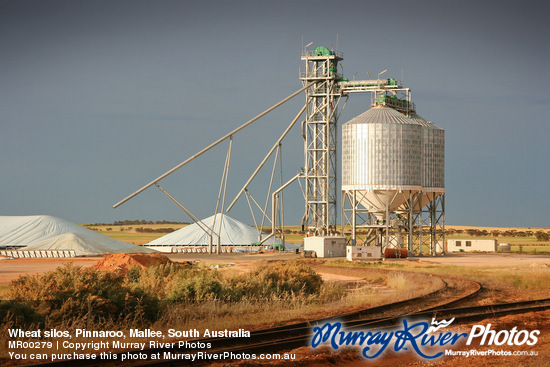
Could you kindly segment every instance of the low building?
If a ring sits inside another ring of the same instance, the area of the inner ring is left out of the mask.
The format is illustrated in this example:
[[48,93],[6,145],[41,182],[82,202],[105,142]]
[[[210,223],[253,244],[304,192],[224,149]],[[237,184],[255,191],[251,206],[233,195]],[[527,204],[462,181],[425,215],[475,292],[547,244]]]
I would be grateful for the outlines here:
[[315,236],[304,238],[304,251],[315,251],[316,257],[346,257],[346,241],[345,237],[331,236],[325,237]]
[[483,252],[496,252],[498,248],[498,244],[496,239],[447,239],[447,252],[472,252],[476,251]]
[[381,248],[377,246],[347,246],[347,251],[346,256],[347,260],[351,261],[358,260],[366,260],[381,259]]

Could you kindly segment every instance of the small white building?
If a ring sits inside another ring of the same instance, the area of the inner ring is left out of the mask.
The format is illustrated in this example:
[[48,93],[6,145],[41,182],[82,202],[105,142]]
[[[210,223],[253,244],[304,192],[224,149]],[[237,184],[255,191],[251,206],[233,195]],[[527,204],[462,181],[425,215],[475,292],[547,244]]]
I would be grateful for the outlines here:
[[346,256],[346,241],[345,237],[333,236],[323,237],[317,236],[313,236],[304,238],[304,251],[315,251],[317,257],[342,257]]
[[486,252],[496,252],[498,248],[498,244],[496,239],[447,239],[447,252],[471,252],[475,251]]
[[348,261],[361,260],[381,259],[381,248],[377,246],[347,246],[347,250],[346,257]]

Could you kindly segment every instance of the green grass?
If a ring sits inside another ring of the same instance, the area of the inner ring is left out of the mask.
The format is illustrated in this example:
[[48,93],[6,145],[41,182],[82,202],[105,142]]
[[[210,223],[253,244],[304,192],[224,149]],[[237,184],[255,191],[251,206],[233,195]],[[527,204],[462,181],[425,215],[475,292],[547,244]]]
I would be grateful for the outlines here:
[[511,251],[514,252],[521,253],[546,254],[550,254],[550,245],[512,245],[511,247]]

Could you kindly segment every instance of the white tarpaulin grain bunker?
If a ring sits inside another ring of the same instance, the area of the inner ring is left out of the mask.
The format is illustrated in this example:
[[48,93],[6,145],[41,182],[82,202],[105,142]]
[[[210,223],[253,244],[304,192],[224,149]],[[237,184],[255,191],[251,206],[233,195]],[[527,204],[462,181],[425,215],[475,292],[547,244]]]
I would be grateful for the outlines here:
[[[220,246],[249,246],[258,242],[258,230],[246,224],[232,218],[225,214],[222,216],[218,214],[214,223],[214,215],[202,220],[205,226],[211,229],[214,224],[214,231],[220,235]],[[192,246],[202,247],[210,245],[210,236],[201,228],[199,224],[195,223],[161,237],[145,245],[163,252],[162,247],[185,247]],[[262,244],[265,245],[273,245],[281,242],[271,237]],[[298,246],[286,243],[284,248],[289,249],[299,248]],[[217,244],[217,236],[214,236],[212,241],[214,248]],[[267,235],[263,234],[264,238]]]
[[45,215],[37,215],[33,216],[0,216],[0,248],[16,248],[22,251],[49,251],[72,250],[78,256],[111,254],[116,253],[149,253],[154,251],[145,247],[138,246],[114,239],[63,219]]

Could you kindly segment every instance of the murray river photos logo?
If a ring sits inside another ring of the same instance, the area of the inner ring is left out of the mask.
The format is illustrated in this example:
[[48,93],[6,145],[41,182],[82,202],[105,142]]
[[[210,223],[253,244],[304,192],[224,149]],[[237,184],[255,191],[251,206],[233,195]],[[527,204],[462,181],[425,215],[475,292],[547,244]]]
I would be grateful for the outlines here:
[[434,359],[442,356],[445,349],[449,349],[458,342],[465,339],[468,346],[474,341],[482,345],[533,345],[537,343],[540,331],[536,330],[530,331],[517,329],[496,331],[491,329],[491,324],[483,325],[474,325],[469,333],[458,333],[442,330],[450,325],[455,319],[438,321],[433,318],[431,324],[425,321],[414,322],[404,318],[401,325],[393,328],[383,328],[379,330],[347,330],[343,327],[341,322],[328,322],[321,326],[314,327],[311,342],[313,348],[326,344],[330,345],[334,350],[348,346],[360,346],[362,356],[369,359],[374,359],[382,355],[384,351],[392,349],[396,352],[412,350],[419,356],[425,359]]

